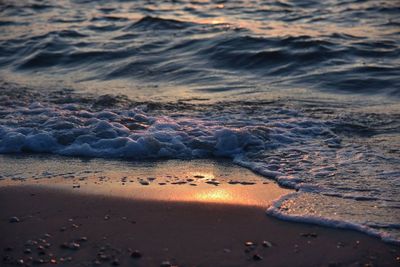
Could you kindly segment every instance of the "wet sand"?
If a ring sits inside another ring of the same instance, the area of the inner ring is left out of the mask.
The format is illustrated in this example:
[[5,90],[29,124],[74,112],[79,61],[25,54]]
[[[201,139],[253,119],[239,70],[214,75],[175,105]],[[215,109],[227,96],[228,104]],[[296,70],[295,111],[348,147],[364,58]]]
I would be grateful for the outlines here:
[[55,264],[66,266],[265,266],[398,266],[400,253],[399,247],[387,244],[377,239],[355,231],[333,229],[305,224],[286,222],[267,216],[265,211],[271,201],[291,191],[279,187],[273,182],[244,169],[222,161],[173,161],[128,165],[122,162],[109,162],[105,166],[101,160],[82,162],[77,159],[47,158],[7,158],[1,158],[3,178],[0,182],[0,242],[1,266]]
[[[68,266],[116,265],[127,266],[160,266],[167,261],[172,265],[183,266],[382,266],[398,266],[399,248],[384,243],[374,238],[352,231],[331,229],[310,225],[285,222],[266,216],[262,207],[196,202],[150,201],[73,193],[63,190],[44,188],[40,186],[10,186],[0,188],[0,203],[1,217],[0,226],[2,266],[11,266],[21,259],[27,264],[38,263],[42,260]],[[131,257],[134,250],[139,250],[141,258]],[[16,215],[20,222],[9,222]]]

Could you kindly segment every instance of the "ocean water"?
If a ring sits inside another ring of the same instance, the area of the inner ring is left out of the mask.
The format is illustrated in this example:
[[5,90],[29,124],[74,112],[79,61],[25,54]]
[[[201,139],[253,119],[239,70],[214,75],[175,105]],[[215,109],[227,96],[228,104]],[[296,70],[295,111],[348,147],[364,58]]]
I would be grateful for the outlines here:
[[400,242],[400,5],[397,1],[296,1],[206,1],[86,1],[82,0],[28,1],[1,1],[0,7],[0,154],[45,153],[70,156],[113,158],[126,160],[167,159],[226,158],[297,191],[273,203],[266,213],[289,220],[302,221],[361,230],[392,242]]

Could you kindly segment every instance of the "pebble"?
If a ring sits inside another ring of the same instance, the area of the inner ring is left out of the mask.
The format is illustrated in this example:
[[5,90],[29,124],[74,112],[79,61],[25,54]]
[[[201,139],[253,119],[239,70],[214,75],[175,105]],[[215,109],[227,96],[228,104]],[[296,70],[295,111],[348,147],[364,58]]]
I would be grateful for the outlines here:
[[14,216],[10,218],[9,221],[11,223],[16,223],[20,222],[20,219],[18,217]]
[[24,250],[24,254],[30,254],[32,252],[31,249],[28,248]]
[[245,181],[239,183],[242,185],[253,185],[257,183],[252,182],[243,182]]
[[83,236],[84,237],[81,237],[77,240],[80,242],[86,242],[88,240],[87,237]]
[[263,260],[263,256],[262,258],[259,254],[254,254],[252,258],[253,258],[254,261],[259,261]]
[[254,246],[255,244],[254,243],[250,241],[246,241],[245,244],[245,246]]
[[180,185],[188,183],[185,181],[179,181],[177,182],[173,182],[170,184],[176,185]]
[[68,243],[66,242],[62,244],[61,245],[60,247],[64,249],[68,249],[77,250],[80,248],[80,244],[74,242]]
[[149,182],[145,181],[140,181],[141,186],[142,185],[147,185],[145,186],[149,185]]
[[131,254],[131,257],[134,258],[141,258],[142,257],[142,253],[138,250],[134,250]]
[[71,243],[70,244],[70,248],[74,249],[75,250],[79,249],[80,248],[80,244],[73,242]]
[[37,242],[33,240],[28,240],[25,242],[25,246],[31,246],[37,244]]
[[271,242],[267,241],[263,241],[262,244],[262,246],[268,248],[272,247],[272,246]]
[[98,254],[99,259],[102,261],[109,261],[110,260],[110,256],[105,254],[99,253],[101,254]]
[[315,233],[301,233],[299,234],[303,237],[311,237],[316,238],[318,235]]

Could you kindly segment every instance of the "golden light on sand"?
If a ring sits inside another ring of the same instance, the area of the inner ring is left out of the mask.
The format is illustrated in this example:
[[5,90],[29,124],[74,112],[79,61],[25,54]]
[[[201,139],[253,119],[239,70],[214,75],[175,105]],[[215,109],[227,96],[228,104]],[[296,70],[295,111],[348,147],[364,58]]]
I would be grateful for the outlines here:
[[234,198],[231,191],[223,189],[211,189],[209,190],[200,192],[193,195],[193,200],[197,201],[208,202],[225,202],[232,201]]
[[201,179],[208,180],[215,179],[215,176],[213,172],[191,172],[190,171],[189,176],[194,177],[198,178],[196,179]]

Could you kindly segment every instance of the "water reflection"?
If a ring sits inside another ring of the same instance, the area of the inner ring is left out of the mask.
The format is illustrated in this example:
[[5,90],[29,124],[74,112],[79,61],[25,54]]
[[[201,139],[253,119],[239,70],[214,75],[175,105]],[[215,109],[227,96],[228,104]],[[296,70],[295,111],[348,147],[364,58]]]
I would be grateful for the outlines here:
[[[67,190],[75,193],[104,195],[110,197],[120,197],[132,199],[217,203],[247,205],[267,207],[275,198],[292,191],[278,187],[275,183],[255,174],[248,170],[234,165],[228,161],[200,160],[185,161],[173,160],[157,162],[137,162],[131,163],[120,161],[97,159],[83,161],[78,158],[64,158],[55,156],[51,157],[41,156],[23,157],[1,156],[0,165],[5,167],[1,171],[5,179],[0,180],[0,186],[13,186],[17,185],[32,186],[39,186]],[[255,183],[250,185],[241,185],[240,181]]]

